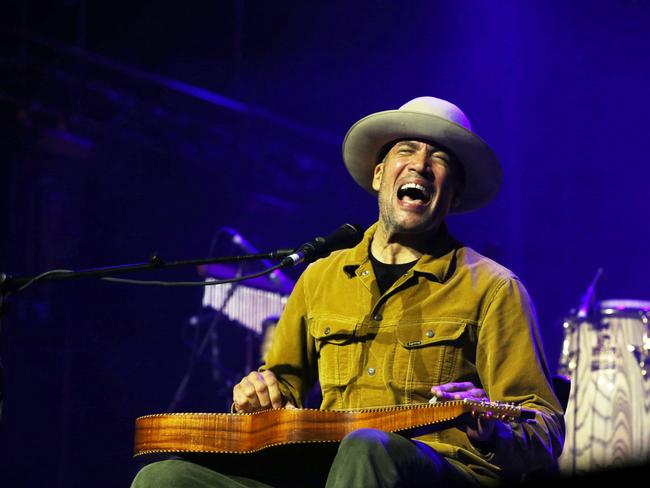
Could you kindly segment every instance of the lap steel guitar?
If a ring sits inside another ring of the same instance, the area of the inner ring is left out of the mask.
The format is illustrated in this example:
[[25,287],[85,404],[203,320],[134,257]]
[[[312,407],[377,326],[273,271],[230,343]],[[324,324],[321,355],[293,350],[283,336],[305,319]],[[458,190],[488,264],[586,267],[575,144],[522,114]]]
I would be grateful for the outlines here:
[[301,443],[338,442],[351,432],[360,428],[373,428],[388,432],[433,431],[461,424],[469,417],[489,417],[510,423],[532,421],[535,417],[535,412],[515,405],[464,400],[446,402],[373,407],[349,410],[286,409],[267,410],[251,413],[234,414],[220,413],[172,413],[147,415],[136,419],[134,456],[162,453],[252,453],[274,446]]

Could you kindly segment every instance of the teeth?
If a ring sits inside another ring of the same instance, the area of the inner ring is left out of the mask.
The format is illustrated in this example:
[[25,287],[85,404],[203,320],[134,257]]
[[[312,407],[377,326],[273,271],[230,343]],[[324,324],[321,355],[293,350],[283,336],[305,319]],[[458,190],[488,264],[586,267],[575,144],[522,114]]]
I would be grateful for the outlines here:
[[406,183],[400,187],[400,190],[405,190],[410,188],[414,188],[419,190],[425,193],[425,194],[429,194],[425,187],[419,184],[415,183]]
[[420,184],[414,182],[406,183],[399,187],[398,193],[398,197],[402,199],[408,189],[414,189],[420,192],[425,200],[428,200],[430,197],[430,192],[427,188]]

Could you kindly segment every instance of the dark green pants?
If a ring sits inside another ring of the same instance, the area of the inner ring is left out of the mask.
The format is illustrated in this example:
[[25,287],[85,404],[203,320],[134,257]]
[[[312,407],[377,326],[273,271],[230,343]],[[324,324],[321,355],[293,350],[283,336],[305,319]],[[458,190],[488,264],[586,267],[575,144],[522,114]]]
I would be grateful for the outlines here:
[[224,455],[166,460],[152,463],[143,467],[134,480],[132,488],[173,488],[266,487],[284,488],[291,487],[363,488],[396,487],[434,487],[466,485],[472,481],[465,473],[425,444],[409,440],[401,436],[372,429],[360,429],[348,435],[338,446],[326,444],[303,444],[270,449],[253,455]]

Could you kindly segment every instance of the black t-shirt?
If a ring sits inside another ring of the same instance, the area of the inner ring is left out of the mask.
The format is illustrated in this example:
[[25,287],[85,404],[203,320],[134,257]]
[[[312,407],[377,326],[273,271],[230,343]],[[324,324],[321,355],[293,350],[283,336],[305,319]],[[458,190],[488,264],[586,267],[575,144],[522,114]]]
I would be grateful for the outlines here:
[[370,259],[376,276],[379,289],[381,294],[388,290],[397,279],[408,271],[417,261],[417,260],[408,263],[398,264],[387,264],[379,261],[370,253]]

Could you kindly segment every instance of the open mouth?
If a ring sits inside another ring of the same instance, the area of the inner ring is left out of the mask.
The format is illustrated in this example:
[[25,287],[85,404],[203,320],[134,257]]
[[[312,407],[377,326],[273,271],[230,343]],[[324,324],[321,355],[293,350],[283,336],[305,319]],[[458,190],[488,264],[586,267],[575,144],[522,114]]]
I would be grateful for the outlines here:
[[432,196],[430,190],[423,186],[417,183],[406,183],[399,187],[397,194],[397,198],[402,201],[415,203],[426,204],[430,202]]

